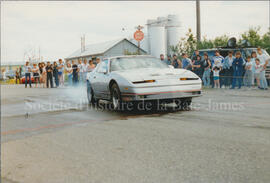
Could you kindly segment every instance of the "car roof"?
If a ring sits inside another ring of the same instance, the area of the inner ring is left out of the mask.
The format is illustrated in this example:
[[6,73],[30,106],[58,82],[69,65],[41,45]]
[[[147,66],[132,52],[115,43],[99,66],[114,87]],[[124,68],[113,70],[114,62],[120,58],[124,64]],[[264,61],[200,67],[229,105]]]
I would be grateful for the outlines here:
[[226,48],[222,47],[218,47],[218,48],[204,49],[197,50],[201,52],[202,51],[209,51],[224,50],[236,50],[243,49],[241,50],[248,49],[258,49],[255,47],[242,48],[238,47],[240,48],[235,47],[237,48],[233,48],[225,47]]

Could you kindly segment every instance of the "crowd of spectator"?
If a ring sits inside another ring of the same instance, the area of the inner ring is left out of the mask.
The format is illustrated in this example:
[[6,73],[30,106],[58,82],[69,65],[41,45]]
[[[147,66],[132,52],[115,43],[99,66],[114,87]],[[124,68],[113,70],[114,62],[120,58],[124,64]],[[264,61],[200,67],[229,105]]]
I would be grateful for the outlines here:
[[[25,84],[25,88],[27,88],[28,83],[31,89],[32,85],[33,80],[36,88],[39,84],[39,86],[45,88],[45,87],[49,88],[55,88],[60,87],[65,85],[65,73],[67,76],[68,86],[76,86],[79,84],[83,84],[86,80],[86,76],[87,72],[91,72],[96,66],[92,60],[87,61],[86,59],[77,61],[79,62],[75,63],[74,59],[71,63],[69,62],[63,63],[65,62],[60,58],[57,63],[56,61],[53,62],[42,62],[37,64],[33,62],[32,66],[28,60],[24,66],[25,80],[24,79]],[[16,75],[16,84],[17,82],[17,77],[20,78],[20,72],[17,68]],[[101,60],[97,57],[96,61],[97,65]]]
[[237,51],[234,55],[232,51],[229,51],[226,57],[221,56],[219,50],[215,50],[215,55],[210,59],[207,52],[203,53],[203,57],[201,57],[198,50],[196,50],[194,56],[190,59],[186,53],[181,54],[181,60],[177,55],[173,55],[173,59],[168,55],[166,60],[162,53],[160,56],[161,61],[176,68],[180,68],[185,69],[192,71],[199,76],[202,80],[205,87],[219,88],[226,88],[235,89],[235,87],[241,88],[243,85],[249,88],[257,86],[259,89],[266,90],[268,89],[268,83],[265,75],[265,71],[270,59],[266,54],[264,54],[260,48],[257,48],[257,52],[254,51],[245,59],[242,57],[241,52]]
[[[257,51],[254,51],[244,59],[238,50],[234,55],[232,51],[228,51],[226,58],[222,57],[217,49],[214,56],[210,58],[207,52],[203,52],[202,57],[197,49],[194,54],[190,59],[186,53],[181,54],[181,57],[174,55],[171,58],[169,54],[166,60],[163,54],[160,55],[160,60],[166,64],[171,65],[175,68],[180,68],[192,71],[202,79],[204,87],[221,88],[229,88],[234,89],[238,86],[239,90],[243,85],[249,88],[257,86],[260,89],[267,90],[269,85],[265,75],[265,71],[270,59],[267,55],[263,53],[261,49],[257,47]],[[98,57],[95,61],[91,60],[87,61],[87,59],[79,60],[76,64],[74,60],[70,62],[68,61],[64,62],[61,58],[57,61],[36,63],[31,64],[28,60],[22,69],[22,67],[16,69],[15,76],[16,83],[21,83],[22,79],[22,72],[24,72],[25,79],[24,77],[25,88],[28,84],[31,88],[34,81],[35,87],[45,87],[50,88],[65,86],[65,77],[69,86],[75,86],[79,84],[83,84],[86,80],[86,76],[87,72],[91,72],[101,60]]]

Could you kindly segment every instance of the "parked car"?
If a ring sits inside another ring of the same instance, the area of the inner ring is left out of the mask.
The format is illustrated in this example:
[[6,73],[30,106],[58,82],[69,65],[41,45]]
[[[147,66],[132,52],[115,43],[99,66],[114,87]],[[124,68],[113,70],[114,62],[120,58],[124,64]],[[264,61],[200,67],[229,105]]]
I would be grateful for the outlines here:
[[119,109],[122,103],[131,102],[137,104],[143,101],[151,102],[155,104],[176,102],[179,107],[185,107],[190,105],[193,97],[197,97],[201,95],[202,83],[200,78],[192,72],[184,69],[175,69],[170,66],[151,56],[147,56],[126,56],[112,57],[104,60],[100,63],[97,66],[93,71],[87,74],[87,95],[89,103],[95,104],[100,99],[111,101],[114,110]]

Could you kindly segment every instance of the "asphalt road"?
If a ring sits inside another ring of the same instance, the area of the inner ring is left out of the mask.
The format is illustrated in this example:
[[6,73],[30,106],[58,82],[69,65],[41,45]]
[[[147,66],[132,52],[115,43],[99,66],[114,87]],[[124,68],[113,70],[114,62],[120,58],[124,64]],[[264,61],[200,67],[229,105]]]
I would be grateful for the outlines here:
[[1,156],[2,182],[7,183],[63,183],[68,182],[75,183],[99,183],[110,182],[114,183],[139,182],[149,183],[180,182],[223,183],[227,182],[260,183],[270,183],[270,95],[270,91],[248,90],[206,89],[202,97],[194,99],[191,111],[171,111],[125,112],[121,113],[99,108],[93,108],[87,105],[85,88],[59,88],[55,89],[33,88],[26,89],[22,86],[7,86],[1,85]]

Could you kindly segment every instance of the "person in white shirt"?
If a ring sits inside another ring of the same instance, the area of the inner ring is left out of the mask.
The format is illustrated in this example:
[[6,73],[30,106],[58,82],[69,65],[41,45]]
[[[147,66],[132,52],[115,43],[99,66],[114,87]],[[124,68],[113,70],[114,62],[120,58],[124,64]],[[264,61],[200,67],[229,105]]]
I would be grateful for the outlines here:
[[256,51],[252,51],[251,56],[252,70],[252,86],[254,86],[254,82],[255,78],[254,76],[255,74],[255,70],[256,60],[257,56]]
[[72,75],[73,71],[72,67],[70,63],[67,63],[67,67],[65,68],[68,76],[68,82],[69,86],[72,86],[72,79],[73,73]]
[[62,60],[62,59],[57,60],[59,61],[58,70],[58,74],[59,86],[64,86],[64,73],[65,65]]
[[244,78],[244,82],[246,86],[250,88],[252,84],[252,69],[253,63],[251,61],[251,57],[249,56],[248,55],[247,60],[245,67],[246,72],[245,73]]
[[37,88],[38,84],[40,81],[39,71],[39,67],[36,66],[38,65],[34,63],[33,66],[32,70],[35,83],[35,87]]
[[212,71],[213,71],[213,76],[214,84],[214,88],[220,88],[220,84],[219,81],[220,79],[219,78],[220,68],[216,67],[214,67]]
[[24,67],[25,73],[25,88],[27,88],[27,83],[29,82],[30,89],[32,87],[31,84],[31,77],[32,67],[30,66],[28,61],[26,61],[26,63]]
[[260,60],[260,64],[263,65],[263,69],[261,73],[260,74],[260,83],[261,89],[263,89],[267,90],[268,88],[267,80],[266,79],[265,74],[265,70],[268,64],[270,59],[269,56],[267,56],[264,52],[263,54],[261,48],[257,48],[257,58]]
[[89,64],[88,64],[86,59],[84,59],[84,62],[82,66],[83,74],[83,82],[87,81],[86,80],[87,71],[88,67]]
[[260,79],[261,73],[263,69],[263,65],[259,63],[261,62],[260,61],[257,57],[256,59],[255,70],[254,77],[255,77],[259,90],[261,88],[260,85]]
[[79,59],[78,63],[79,75],[79,81],[81,85],[83,82],[83,65],[81,60]]
[[219,75],[220,73],[220,83],[219,81],[221,88],[222,86],[225,87],[224,84],[225,86],[225,80],[224,78],[225,74],[225,70],[223,70],[224,58],[224,57],[220,55],[220,51],[218,50],[215,51],[215,56],[212,57],[212,68],[218,67],[220,72]]
[[215,56],[213,56],[212,60],[212,64],[213,68],[216,67],[220,68],[218,69],[222,69],[222,68],[224,61],[224,57],[220,55],[220,54],[219,50],[216,50],[215,52]]

